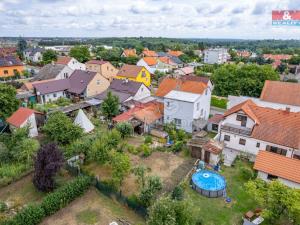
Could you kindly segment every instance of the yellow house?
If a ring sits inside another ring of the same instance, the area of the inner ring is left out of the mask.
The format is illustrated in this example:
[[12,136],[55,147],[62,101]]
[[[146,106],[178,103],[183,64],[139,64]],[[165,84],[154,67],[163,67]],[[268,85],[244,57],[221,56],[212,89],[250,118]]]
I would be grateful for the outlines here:
[[0,78],[3,78],[15,76],[17,74],[21,74],[24,70],[25,69],[24,66],[21,61],[17,57],[13,56],[3,56],[5,57],[0,57]]
[[117,74],[116,78],[119,79],[126,79],[142,83],[144,83],[148,88],[151,84],[151,75],[149,71],[144,67],[143,66],[129,65],[128,66],[127,64],[122,66]]

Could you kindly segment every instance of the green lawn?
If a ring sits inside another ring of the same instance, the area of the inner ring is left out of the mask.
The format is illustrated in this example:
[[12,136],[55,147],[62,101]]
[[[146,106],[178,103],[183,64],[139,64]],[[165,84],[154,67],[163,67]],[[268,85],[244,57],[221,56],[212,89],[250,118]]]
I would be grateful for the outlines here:
[[232,199],[232,203],[225,203],[224,198],[208,198],[201,195],[192,189],[187,185],[185,191],[185,196],[192,205],[195,211],[192,213],[202,221],[204,225],[230,225],[241,224],[242,217],[244,213],[250,210],[253,210],[257,207],[256,204],[251,197],[245,191],[244,184],[246,181],[240,176],[239,172],[241,167],[244,166],[251,167],[250,163],[240,161],[236,161],[235,167],[223,167],[221,174],[226,178],[227,186],[227,195]]
[[220,108],[225,109],[227,108],[227,104],[228,100],[227,99],[216,96],[212,96],[211,99],[211,106],[217,107]]

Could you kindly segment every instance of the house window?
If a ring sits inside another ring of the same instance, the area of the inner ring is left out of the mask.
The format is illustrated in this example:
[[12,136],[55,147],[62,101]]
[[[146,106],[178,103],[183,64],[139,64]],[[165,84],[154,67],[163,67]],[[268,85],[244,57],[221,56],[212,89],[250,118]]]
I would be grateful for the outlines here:
[[144,70],[142,73],[142,77],[146,77],[146,74]]
[[141,89],[142,93],[144,89],[143,90],[143,86]]
[[201,109],[201,117],[203,114],[203,109]]
[[212,130],[217,131],[218,131],[218,124],[212,124]]
[[287,151],[288,150],[284,149],[278,147],[267,145],[266,149],[267,151],[282,155],[286,156],[287,152]]
[[241,145],[245,145],[246,144],[246,140],[241,138],[239,140],[239,144]]
[[269,174],[268,173],[267,179],[270,180],[274,180],[278,178],[279,177]]
[[167,107],[170,107],[170,102],[167,102]]
[[8,70],[4,70],[4,75],[8,75]]
[[300,155],[298,155],[294,154],[293,157],[295,159],[296,159],[300,160]]
[[230,135],[224,135],[224,141],[230,141]]
[[236,118],[237,121],[241,121],[241,126],[246,127],[247,120],[247,116],[243,115],[239,115],[239,113]]
[[206,96],[208,92],[208,91],[206,88],[205,93]]
[[258,141],[256,144],[257,149],[258,148],[260,147],[260,143]]
[[199,109],[200,103],[197,103],[196,108],[197,106],[197,111],[199,111]]
[[53,97],[56,98],[57,96],[56,92],[55,94],[54,92]]
[[181,119],[179,119],[175,118],[174,121],[177,126],[181,126]]
[[97,82],[97,85],[100,85],[100,80],[97,80],[96,84]]

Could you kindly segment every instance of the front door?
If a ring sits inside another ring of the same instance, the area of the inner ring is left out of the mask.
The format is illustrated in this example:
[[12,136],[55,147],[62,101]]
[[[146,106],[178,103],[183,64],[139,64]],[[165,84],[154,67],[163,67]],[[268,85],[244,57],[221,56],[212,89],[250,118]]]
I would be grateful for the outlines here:
[[210,152],[206,151],[205,151],[204,155],[204,159],[205,163],[209,163],[210,159]]

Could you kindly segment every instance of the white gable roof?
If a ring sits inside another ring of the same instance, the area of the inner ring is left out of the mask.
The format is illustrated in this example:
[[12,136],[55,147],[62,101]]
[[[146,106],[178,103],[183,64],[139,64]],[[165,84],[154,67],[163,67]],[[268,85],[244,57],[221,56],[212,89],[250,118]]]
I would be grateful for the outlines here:
[[85,133],[92,132],[90,131],[94,130],[94,126],[91,122],[87,117],[81,108],[78,112],[77,117],[75,119],[74,124],[78,125],[79,126],[83,129]]

